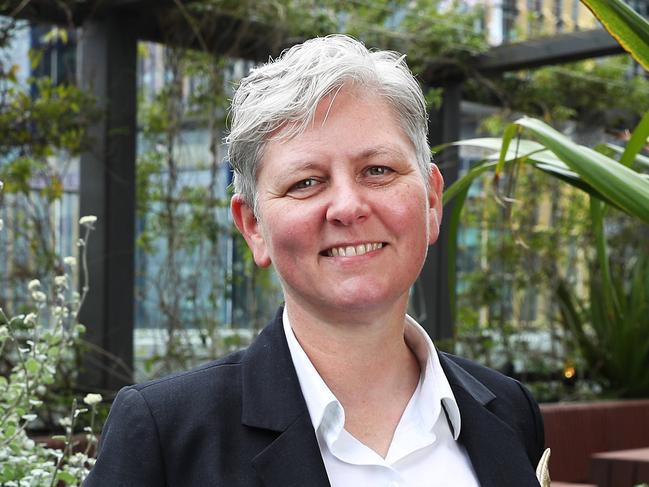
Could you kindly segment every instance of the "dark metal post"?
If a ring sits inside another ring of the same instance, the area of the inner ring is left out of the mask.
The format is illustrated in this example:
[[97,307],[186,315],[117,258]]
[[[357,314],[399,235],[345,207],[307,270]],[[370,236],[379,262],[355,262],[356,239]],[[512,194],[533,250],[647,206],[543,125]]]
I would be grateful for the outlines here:
[[87,250],[90,281],[90,290],[81,312],[80,321],[88,327],[86,336],[91,348],[85,357],[80,386],[90,389],[112,391],[132,381],[133,355],[134,297],[135,168],[136,152],[136,36],[123,19],[112,17],[85,21],[79,44],[78,71],[81,86],[96,95],[103,117],[89,129],[93,142],[93,148],[81,158],[80,215],[96,215],[98,220]]
[[[448,276],[448,233],[443,220],[440,235],[437,243],[430,247],[426,261],[420,277],[415,286],[412,302],[416,316],[433,340],[453,338],[454,326],[449,301]],[[453,80],[444,86],[442,106],[439,110],[433,110],[430,116],[429,129],[429,141],[431,146],[460,139],[460,108],[462,80]],[[439,167],[444,178],[446,188],[458,178],[458,150],[451,148],[444,151],[441,157],[435,156],[434,161]],[[444,208],[444,214],[449,215],[452,208],[447,204]]]

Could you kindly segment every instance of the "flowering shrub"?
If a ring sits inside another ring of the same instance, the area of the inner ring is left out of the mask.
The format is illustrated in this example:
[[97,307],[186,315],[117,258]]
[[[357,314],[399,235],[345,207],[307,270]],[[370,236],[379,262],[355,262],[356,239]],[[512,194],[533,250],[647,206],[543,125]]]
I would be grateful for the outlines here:
[[[82,258],[82,272],[84,283],[81,294],[71,289],[72,275],[77,265],[76,258],[66,257],[64,261],[66,272],[54,277],[49,287],[36,280],[29,281],[28,288],[31,296],[32,312],[9,318],[0,308],[0,359],[13,365],[7,376],[0,375],[0,485],[10,487],[79,485],[87,474],[93,462],[90,454],[96,443],[96,436],[92,433],[97,406],[103,400],[99,394],[87,394],[82,406],[73,401],[69,414],[61,415],[58,420],[66,434],[53,437],[64,442],[63,450],[48,448],[30,438],[26,429],[39,424],[39,410],[62,365],[73,360],[85,328],[77,320],[79,310],[88,291],[85,258],[85,246],[96,218],[84,217],[81,222],[86,234],[79,242]],[[74,451],[73,432],[80,416],[90,414],[90,425],[85,427],[85,451]]]

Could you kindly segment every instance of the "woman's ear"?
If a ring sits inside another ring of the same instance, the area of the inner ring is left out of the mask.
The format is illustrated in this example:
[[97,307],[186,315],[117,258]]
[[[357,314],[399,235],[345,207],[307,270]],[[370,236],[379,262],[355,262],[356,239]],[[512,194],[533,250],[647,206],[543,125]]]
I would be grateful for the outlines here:
[[240,194],[235,194],[231,200],[231,212],[235,225],[246,241],[253,254],[254,260],[257,265],[261,267],[266,267],[270,266],[271,262],[265,239],[261,230],[260,224],[253,211]]
[[443,196],[444,180],[438,168],[435,164],[431,164],[431,169],[429,177],[429,191],[428,195],[429,201],[429,228],[428,243],[431,245],[436,242],[439,236],[443,210]]

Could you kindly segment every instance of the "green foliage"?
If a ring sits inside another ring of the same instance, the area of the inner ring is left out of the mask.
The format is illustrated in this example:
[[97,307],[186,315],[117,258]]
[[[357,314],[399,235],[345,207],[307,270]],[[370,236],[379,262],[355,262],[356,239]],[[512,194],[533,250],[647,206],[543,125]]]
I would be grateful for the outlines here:
[[[91,96],[71,84],[55,84],[48,78],[19,79],[18,66],[9,64],[0,50],[0,181],[0,206],[4,212],[0,224],[0,240],[10,245],[11,251],[3,269],[0,304],[0,485],[80,485],[92,462],[88,455],[96,440],[90,428],[81,437],[89,448],[81,452],[72,435],[95,422],[97,405],[93,403],[91,415],[85,415],[87,409],[77,407],[74,390],[85,328],[76,321],[86,291],[81,295],[76,292],[76,259],[58,255],[61,248],[53,217],[56,205],[64,199],[64,182],[68,169],[91,144],[87,136],[87,126],[100,115]],[[29,437],[36,430],[63,431],[63,451],[48,448]],[[0,24],[0,49],[4,48],[18,27],[14,20]],[[30,52],[31,65],[34,69],[42,60],[42,52]],[[51,35],[65,42],[65,35],[59,30]],[[41,281],[33,279],[27,286],[25,280],[40,276]]]
[[[551,173],[576,186],[587,191],[591,194],[612,204],[629,214],[649,223],[649,180],[641,174],[594,150],[575,143],[543,122],[529,118],[522,118],[506,129],[496,171],[497,176],[506,163],[511,142],[520,129],[524,128],[531,132],[547,150],[551,151],[558,159],[554,159],[544,151],[534,154],[527,154],[527,157],[541,169]],[[639,127],[644,133],[644,140],[649,136],[649,128],[643,124]]]
[[[65,189],[64,183],[71,167],[77,161],[80,154],[91,147],[92,142],[88,136],[87,127],[100,116],[94,98],[72,84],[56,84],[48,77],[18,80],[18,65],[9,65],[4,58],[0,58],[0,158],[0,179],[4,181],[5,188],[4,205],[7,209],[6,228],[11,229],[13,244],[21,250],[13,253],[8,272],[0,277],[4,289],[20,289],[22,282],[29,276],[39,277],[62,271],[63,267],[58,251],[61,247],[52,217],[55,205],[63,200]],[[42,52],[30,51],[31,68],[36,68],[42,61]],[[4,24],[5,29],[16,29],[15,24]],[[3,291],[0,302],[5,302],[9,298]],[[12,33],[0,38],[11,37]]]
[[439,1],[417,0],[413,2],[407,2],[407,12],[397,30],[403,33],[410,42],[402,47],[408,54],[409,64],[414,71],[419,72],[432,65],[450,64],[468,70],[474,57],[486,51],[489,47],[486,41],[484,32],[479,26],[485,13],[479,5],[470,8],[460,2],[447,2],[444,8]]
[[559,275],[579,276],[582,249],[589,245],[588,202],[583,193],[568,186],[529,165],[512,163],[497,180],[488,172],[475,180],[461,208],[461,228],[457,237],[457,280],[455,352],[501,370],[517,373],[534,392],[537,399],[543,401],[565,400],[571,398],[583,400],[592,397],[591,385],[575,388],[562,380],[561,370],[571,361],[582,372],[582,358],[566,341],[566,334],[552,311],[553,292]]
[[[225,14],[241,22],[237,26],[243,39],[251,31],[259,35],[267,34],[271,25],[276,35],[271,35],[267,41],[281,41],[281,37],[293,39],[300,39],[337,32],[350,32],[365,38],[389,36],[394,42],[415,41],[417,36],[422,37],[428,32],[435,31],[450,35],[447,41],[440,41],[436,35],[435,40],[446,47],[456,44],[452,49],[462,50],[467,39],[473,39],[472,33],[463,26],[474,27],[472,23],[466,21],[467,6],[459,2],[393,0],[389,1],[295,0],[271,1],[239,0],[204,0],[195,2],[179,2],[175,4],[176,8],[167,14],[175,20],[182,19],[191,24],[195,33],[205,32],[213,34],[213,30],[219,26],[219,18]],[[413,36],[407,35],[409,25],[414,25],[422,31]],[[443,25],[426,27],[427,22],[433,24],[438,19]],[[412,17],[407,27],[404,18],[408,16]]]
[[[191,2],[174,14],[182,17],[191,24],[200,44],[204,45],[200,32],[213,34],[213,26],[218,24],[220,15],[227,14],[241,20],[239,27],[239,38],[244,39],[248,35],[260,37],[278,52],[289,42],[340,32],[355,36],[371,47],[396,50],[407,54],[409,67],[418,75],[429,69],[440,71],[449,70],[470,73],[473,56],[485,52],[488,48],[484,31],[481,27],[484,12],[480,6],[470,7],[463,2],[432,0],[355,1],[327,0],[322,1],[302,0],[260,2],[248,0],[240,2],[224,0],[206,0],[199,2]],[[439,92],[430,89],[428,98],[432,106],[439,102]]]
[[[649,325],[646,321],[647,283],[647,251],[640,243],[635,247],[637,255],[631,260],[633,271],[623,264],[615,275],[611,271],[609,250],[603,223],[607,205],[612,206],[645,223],[649,223],[649,177],[621,163],[633,164],[643,144],[636,142],[646,140],[649,135],[649,113],[640,122],[630,139],[632,141],[623,152],[609,150],[609,146],[602,146],[603,151],[619,157],[619,161],[587,147],[575,143],[539,120],[524,118],[507,127],[502,140],[480,139],[460,142],[464,145],[472,145],[499,151],[478,164],[464,177],[449,187],[445,193],[445,202],[455,198],[457,207],[451,217],[452,239],[456,235],[461,207],[465,204],[471,182],[479,176],[493,169],[496,185],[506,169],[523,164],[535,167],[590,196],[590,210],[587,221],[593,230],[588,247],[594,248],[594,257],[590,258],[588,282],[588,300],[585,304],[569,286],[570,274],[560,273],[557,265],[545,268],[554,277],[558,300],[561,304],[561,317],[581,356],[587,363],[592,376],[606,391],[627,397],[636,397],[649,393],[649,385],[646,381],[646,365],[649,359],[649,341],[646,337]],[[519,139],[522,128],[536,138],[539,142]],[[450,276],[454,276],[455,268],[451,264]]]
[[[0,484],[33,486],[54,485],[80,485],[92,464],[89,454],[97,442],[93,429],[97,405],[101,398],[97,395],[87,395],[85,401],[92,411],[89,425],[84,430],[85,450],[79,451],[72,436],[78,427],[81,416],[88,412],[88,408],[79,408],[75,399],[68,415],[69,404],[63,411],[55,411],[55,418],[65,433],[62,437],[64,444],[62,451],[48,448],[30,438],[27,433],[30,428],[43,427],[43,410],[51,406],[49,402],[53,388],[59,384],[59,377],[65,369],[77,369],[78,354],[85,328],[76,321],[84,297],[70,288],[70,276],[75,265],[74,259],[66,258],[69,273],[54,277],[51,296],[45,293],[46,288],[37,280],[32,280],[28,286],[32,301],[30,313],[9,318],[0,310],[0,416]],[[88,227],[84,241],[88,238]]]
[[645,70],[649,71],[649,22],[641,16],[623,1],[619,0],[581,0],[595,15],[609,32],[620,44],[627,51],[643,66]]
[[[618,397],[645,397],[649,392],[649,378],[646,373],[649,360],[649,266],[649,255],[641,251],[615,272],[605,271],[601,266],[607,266],[609,262],[592,262],[590,272],[589,285],[586,298],[580,298],[567,278],[561,280],[557,289],[562,320],[566,324],[589,366],[591,374],[603,384],[606,390]],[[602,209],[598,208],[594,217],[599,238],[603,240]],[[595,207],[602,205],[598,201],[592,201]]]
[[[50,78],[29,78],[27,87],[8,77],[3,85],[0,107],[0,151],[6,164],[11,162],[11,155],[15,154],[21,157],[27,157],[42,164],[41,170],[47,167],[46,158],[65,152],[69,156],[76,156],[89,147],[90,143],[86,136],[85,127],[98,116],[93,98],[85,92],[72,85],[55,85]],[[29,91],[30,85],[38,95],[34,96]],[[12,180],[5,180],[8,185]]]
[[[165,48],[163,55],[169,81],[157,91],[143,91],[140,95],[138,116],[143,150],[139,154],[137,164],[137,197],[138,213],[143,223],[137,238],[138,249],[147,262],[162,262],[159,272],[150,268],[139,276],[138,295],[141,303],[160,311],[161,315],[155,318],[155,326],[163,328],[167,333],[160,348],[147,356],[139,351],[145,376],[157,376],[194,365],[246,344],[253,334],[238,331],[251,326],[246,323],[226,323],[220,318],[233,289],[246,293],[250,298],[237,301],[246,309],[246,316],[255,316],[258,302],[248,286],[262,286],[256,291],[274,298],[277,288],[267,271],[243,264],[232,274],[226,271],[232,251],[242,252],[229,217],[229,194],[224,190],[226,176],[221,145],[227,100],[223,75],[227,62],[196,51],[187,51],[176,48]],[[191,83],[194,89],[187,91],[183,89],[184,83]],[[264,325],[252,323],[253,329]],[[247,249],[243,261],[248,260]]]

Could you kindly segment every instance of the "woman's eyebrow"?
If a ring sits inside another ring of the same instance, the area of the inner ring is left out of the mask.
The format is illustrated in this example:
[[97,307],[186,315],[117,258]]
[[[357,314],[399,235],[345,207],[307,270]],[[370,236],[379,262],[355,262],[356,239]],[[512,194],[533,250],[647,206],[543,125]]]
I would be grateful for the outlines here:
[[298,159],[286,163],[286,166],[289,166],[292,172],[299,171],[315,169],[322,169],[323,164],[315,160],[311,159]]
[[384,156],[395,157],[406,157],[406,155],[399,149],[395,147],[380,145],[381,146],[371,147],[360,152],[354,159],[370,159],[376,157]]
[[287,179],[291,179],[296,173],[300,173],[307,172],[311,170],[321,170],[324,164],[312,159],[305,159],[297,158],[294,160],[287,160],[274,174],[270,174],[270,181],[274,184],[284,184]]

